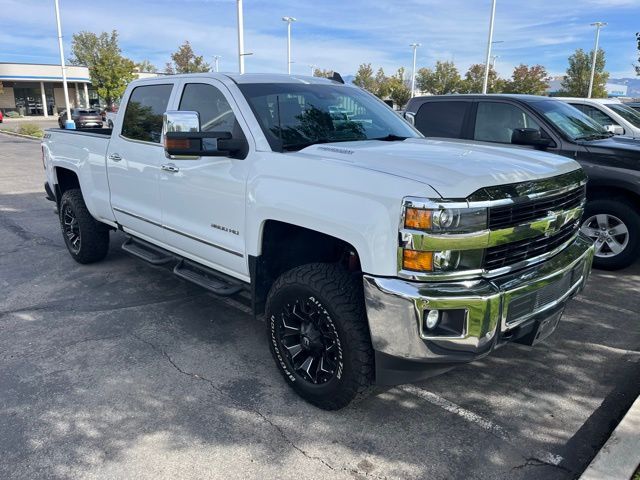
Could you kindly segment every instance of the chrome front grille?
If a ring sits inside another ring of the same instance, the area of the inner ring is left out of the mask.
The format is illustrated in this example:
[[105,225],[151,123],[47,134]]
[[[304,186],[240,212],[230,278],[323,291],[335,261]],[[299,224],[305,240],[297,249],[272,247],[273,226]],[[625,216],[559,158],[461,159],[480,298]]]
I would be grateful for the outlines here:
[[519,225],[523,223],[543,217],[550,211],[560,211],[572,209],[580,206],[584,203],[585,197],[585,185],[565,193],[537,199],[525,199],[506,205],[496,206],[489,208],[488,217],[489,228],[493,230],[501,229]]
[[579,222],[573,222],[567,224],[563,227],[554,235],[546,236],[544,235],[511,243],[507,243],[493,247],[488,248],[485,253],[484,266],[485,270],[492,270],[508,266],[551,252],[570,240],[577,232],[579,228]]

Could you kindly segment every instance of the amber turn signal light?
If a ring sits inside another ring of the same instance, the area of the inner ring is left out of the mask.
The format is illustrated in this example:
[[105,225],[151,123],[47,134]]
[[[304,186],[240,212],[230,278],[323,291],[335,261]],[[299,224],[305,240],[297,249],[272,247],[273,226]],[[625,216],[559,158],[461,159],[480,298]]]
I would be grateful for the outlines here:
[[431,229],[432,225],[432,211],[430,210],[415,208],[407,208],[405,212],[405,227],[413,229],[426,230]]
[[165,137],[165,148],[168,150],[187,150],[191,148],[191,142],[189,138],[169,138]]
[[420,271],[433,271],[433,252],[428,251],[403,250],[403,270]]

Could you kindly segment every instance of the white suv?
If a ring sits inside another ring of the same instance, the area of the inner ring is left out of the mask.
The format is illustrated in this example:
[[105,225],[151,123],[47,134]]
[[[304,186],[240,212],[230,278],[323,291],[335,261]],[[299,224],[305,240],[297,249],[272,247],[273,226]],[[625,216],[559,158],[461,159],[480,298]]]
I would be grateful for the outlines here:
[[559,99],[577,108],[613,133],[640,139],[640,113],[617,99],[610,98],[604,99],[596,99],[561,97]]

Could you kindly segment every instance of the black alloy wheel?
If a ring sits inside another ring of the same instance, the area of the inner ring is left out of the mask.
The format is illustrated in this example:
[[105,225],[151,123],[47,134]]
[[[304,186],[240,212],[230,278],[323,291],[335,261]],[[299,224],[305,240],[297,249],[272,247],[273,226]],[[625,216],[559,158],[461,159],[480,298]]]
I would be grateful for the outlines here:
[[61,214],[63,232],[68,247],[71,252],[77,254],[81,248],[81,241],[82,241],[79,223],[75,213],[70,204],[65,204]]

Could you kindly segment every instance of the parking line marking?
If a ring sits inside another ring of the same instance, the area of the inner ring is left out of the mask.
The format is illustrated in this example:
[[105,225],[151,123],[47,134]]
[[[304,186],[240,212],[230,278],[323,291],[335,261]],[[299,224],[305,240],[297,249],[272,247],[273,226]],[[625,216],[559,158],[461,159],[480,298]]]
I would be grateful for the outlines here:
[[608,304],[599,302],[581,297],[578,297],[573,299],[580,303],[584,303],[590,305],[599,306],[616,312],[634,316],[638,314],[637,313],[627,309]]
[[[402,391],[419,397],[443,409],[479,426],[519,450],[522,448],[515,445],[506,429],[496,423],[458,405],[436,394],[419,388],[414,385],[403,385],[396,388]],[[557,466],[563,461],[563,457],[546,451],[538,451],[533,453],[534,457],[543,462]]]

